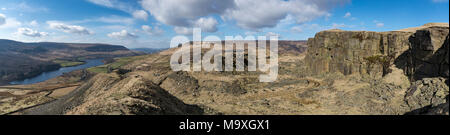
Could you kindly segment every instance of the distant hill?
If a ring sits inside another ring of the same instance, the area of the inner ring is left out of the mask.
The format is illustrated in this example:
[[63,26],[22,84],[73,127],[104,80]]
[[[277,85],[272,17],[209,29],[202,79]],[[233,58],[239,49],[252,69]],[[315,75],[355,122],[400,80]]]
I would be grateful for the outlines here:
[[84,59],[105,58],[129,56],[141,55],[143,53],[132,51],[123,46],[102,44],[89,44],[67,43],[40,42],[34,43],[26,43],[10,40],[0,39],[0,63],[3,63],[0,67],[0,84],[4,84],[7,82],[35,76],[43,72],[53,70],[60,68],[60,65],[53,62],[55,60],[77,60]]
[[130,50],[142,52],[149,54],[151,54],[163,51],[164,50],[169,49],[167,48],[133,48]]

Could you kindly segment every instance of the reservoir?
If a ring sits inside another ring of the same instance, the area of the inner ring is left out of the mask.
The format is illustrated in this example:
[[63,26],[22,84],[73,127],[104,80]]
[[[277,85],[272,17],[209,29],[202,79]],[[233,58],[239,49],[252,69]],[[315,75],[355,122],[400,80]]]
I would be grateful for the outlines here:
[[24,85],[37,83],[46,81],[47,80],[55,78],[64,74],[65,73],[71,72],[77,70],[84,69],[92,67],[99,66],[105,64],[101,61],[104,59],[90,59],[92,60],[88,60],[84,61],[86,62],[85,64],[71,67],[64,67],[57,70],[53,71],[44,72],[37,76],[30,78],[24,79],[26,80],[16,81],[10,82],[10,84],[15,85]]

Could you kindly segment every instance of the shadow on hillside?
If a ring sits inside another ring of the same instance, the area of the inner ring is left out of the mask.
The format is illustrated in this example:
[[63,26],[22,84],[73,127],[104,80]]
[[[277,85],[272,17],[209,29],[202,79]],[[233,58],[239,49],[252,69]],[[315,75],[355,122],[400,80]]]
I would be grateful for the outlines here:
[[[394,63],[398,68],[403,69],[412,82],[417,80],[421,80],[424,78],[442,77],[449,78],[448,51],[449,50],[448,35],[443,45],[430,57],[429,57],[427,61],[422,61],[416,58],[415,54],[419,51],[422,53],[432,53],[431,51],[427,52],[422,50],[412,50],[415,49],[422,49],[420,48],[415,48],[407,50],[396,59],[395,59]],[[414,36],[409,38],[410,43],[414,44]],[[433,61],[434,63],[429,62]]]
[[[446,103],[440,104],[436,106],[429,105],[424,107],[413,110],[409,112],[405,113],[405,115],[446,115],[448,114],[449,110],[449,95],[447,95],[446,98]],[[447,114],[445,114],[446,112]]]

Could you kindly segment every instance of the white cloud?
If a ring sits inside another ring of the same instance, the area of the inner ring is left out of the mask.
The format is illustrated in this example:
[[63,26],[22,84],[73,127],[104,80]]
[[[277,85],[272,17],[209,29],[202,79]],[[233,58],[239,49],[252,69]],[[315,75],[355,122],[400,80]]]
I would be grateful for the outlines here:
[[351,20],[356,20],[357,18],[356,17],[352,17],[352,14],[349,12],[347,12],[344,16],[344,18],[347,18]]
[[34,26],[34,27],[38,26],[38,22],[35,20],[31,21],[29,24],[30,26]]
[[202,28],[202,31],[209,32],[216,32],[217,30],[216,25],[218,24],[216,19],[207,16],[215,14],[220,15],[225,12],[225,10],[231,7],[234,7],[234,0],[187,0],[189,1],[167,0],[162,1],[156,0],[142,0],[142,7],[151,13],[155,18],[155,19],[164,24],[175,26],[174,30],[178,33],[182,33],[187,34],[191,32],[193,27],[198,27]]
[[201,18],[195,21],[191,27],[187,26],[187,27],[180,26],[176,26],[174,29],[174,30],[177,34],[190,35],[191,35],[194,27],[196,28],[200,28],[202,31],[203,32],[211,32],[209,33],[215,32],[217,31],[217,27],[218,23],[215,18],[209,17],[207,18]]
[[117,16],[103,17],[102,17],[98,19],[94,19],[84,20],[87,21],[99,21],[109,23],[116,23],[133,24],[135,19],[147,20],[149,15],[145,10],[141,10],[138,8],[136,6],[133,2],[117,0],[87,0],[88,2],[105,7],[119,10],[127,13],[131,15],[133,18],[129,18]]
[[9,18],[2,14],[0,14],[0,29],[8,29],[12,28],[15,29],[21,26],[23,24],[19,21],[18,21],[14,18]]
[[86,19],[74,21],[70,21],[66,23],[77,24],[87,23],[96,22],[104,23],[117,24],[124,24],[129,25],[134,24],[134,19],[130,17],[126,17],[120,16],[113,15],[109,16],[106,16],[95,18]]
[[216,26],[218,23],[214,18],[210,17],[206,18],[201,18],[199,19],[195,22],[195,26],[200,28],[203,30],[201,31],[208,32],[215,32],[217,31],[217,27]]
[[[347,25],[343,23],[340,24],[334,23],[330,26],[332,30],[333,29],[350,28],[354,28],[357,26],[355,25]],[[329,28],[328,26],[327,28]]]
[[146,11],[142,10],[136,10],[138,11],[134,11],[132,15],[133,15],[134,18],[143,20],[147,20],[148,16],[148,13]]
[[194,22],[200,18],[213,14],[222,14],[227,9],[234,6],[233,0],[174,0],[142,0],[141,4],[143,8],[151,13],[155,18],[157,20],[165,24],[176,26],[181,26],[185,27],[193,25]]
[[[267,0],[263,1],[243,0],[235,0],[237,7],[226,11],[228,12],[223,16],[227,19],[236,20],[237,25],[243,28],[248,29],[257,29],[265,27],[273,27],[278,24],[280,20],[284,19],[287,15],[286,6],[288,2],[277,0]],[[266,11],[270,8],[270,12]]]
[[352,16],[350,12],[347,12],[344,17],[345,18],[350,18]]
[[113,32],[107,35],[107,36],[111,38],[126,39],[134,39],[139,37],[136,34],[128,32],[127,30],[123,30],[119,32]]
[[[257,30],[263,28],[271,28],[276,26],[280,21],[289,15],[293,16],[295,22],[301,24],[310,21],[319,17],[329,17],[331,14],[327,12],[337,5],[349,2],[351,0],[292,0],[288,1],[284,0],[261,0],[257,1],[251,0],[190,0],[186,1],[174,0],[142,0],[141,4],[143,8],[151,13],[155,18],[155,19],[164,24],[175,26],[175,31],[184,32],[189,31],[187,27],[194,27],[198,26],[197,22],[202,21],[202,18],[211,18],[207,21],[214,22],[218,22],[212,20],[211,15],[218,15],[227,20],[234,20],[239,27],[251,30]],[[212,27],[207,27],[205,28],[212,28],[208,30],[217,31]]]
[[128,24],[132,24],[134,23],[134,19],[132,18],[117,16],[111,16],[107,17],[101,17],[95,20],[91,20],[91,21],[95,21],[107,23],[117,23]]
[[372,22],[376,24],[374,25],[379,28],[382,27],[384,27],[384,23],[381,22],[377,20],[375,20]]
[[37,13],[42,12],[48,12],[49,10],[48,8],[36,5],[30,5],[26,2],[22,2],[18,4],[13,6],[10,8],[8,9],[16,10],[22,12],[27,12],[34,13],[39,12]]
[[[259,1],[249,0],[235,0],[237,7],[226,11],[228,12],[224,16],[228,19],[236,20],[238,26],[247,29],[257,29],[269,27],[270,28],[275,26],[283,19],[289,15],[293,16],[296,23],[301,24],[310,21],[319,17],[328,17],[332,14],[328,13],[328,9],[329,10],[337,5],[346,3],[350,0],[330,0],[326,1],[322,0],[293,0],[289,1],[279,0],[264,0],[263,2]],[[270,9],[270,12],[267,10]]]
[[346,27],[346,25],[345,24],[341,24],[333,23],[331,27],[333,29],[337,29]]
[[144,25],[141,27],[144,32],[151,35],[161,35],[165,32],[163,30],[156,26],[153,27],[153,28],[147,25]]
[[299,26],[295,26],[290,29],[294,32],[298,32],[299,33],[303,32],[303,29]]
[[50,27],[50,28],[62,31],[67,33],[71,33],[83,35],[91,35],[95,33],[91,31],[84,27],[76,25],[68,25],[63,23],[51,21],[48,21],[47,23]]
[[126,29],[129,27],[122,25],[104,25],[106,26],[101,26],[98,28],[110,30],[116,31],[114,30]]
[[14,32],[14,34],[26,36],[31,37],[41,37],[46,36],[49,34],[46,32],[39,32],[35,30],[28,28],[19,28],[15,34]]
[[304,27],[308,28],[310,30],[315,30],[322,29],[324,28],[319,25],[320,24],[315,24],[307,25],[305,23]]
[[99,5],[112,8],[113,6],[114,8],[114,6],[112,2],[113,1],[107,0],[88,0],[88,1],[93,3]]
[[120,10],[131,14],[135,11],[136,11],[134,7],[130,4],[126,2],[122,2],[119,0],[87,0],[87,1],[92,3],[95,4],[106,7]]
[[174,27],[174,31],[178,34],[189,35],[193,34],[193,29],[192,28],[182,27]]
[[2,25],[6,23],[6,16],[2,14],[0,14],[0,25]]
[[384,27],[384,23],[378,22],[377,24],[376,22],[376,27]]
[[248,31],[244,33],[246,36],[253,36],[257,34],[257,32],[252,31]]
[[274,36],[278,37],[279,40],[281,37],[281,35],[273,32],[267,32],[265,36],[269,39],[269,38]]
[[1,8],[1,10],[7,10],[7,8],[3,8],[5,7]]

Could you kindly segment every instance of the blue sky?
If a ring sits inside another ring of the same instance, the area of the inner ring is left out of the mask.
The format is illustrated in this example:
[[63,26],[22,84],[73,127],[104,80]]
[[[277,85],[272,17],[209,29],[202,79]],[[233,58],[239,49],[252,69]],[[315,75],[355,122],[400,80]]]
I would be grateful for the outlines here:
[[157,0],[47,0],[43,1],[29,0],[2,0],[0,7],[0,39],[9,39],[26,42],[42,42],[46,41],[55,42],[103,43],[124,45],[130,48],[144,47],[153,48],[164,48],[169,47],[169,43],[172,37],[179,35],[190,36],[193,27],[202,28],[203,36],[215,35],[223,39],[227,36],[246,36],[251,35],[256,36],[279,35],[282,40],[304,40],[323,30],[336,28],[350,30],[387,31],[419,26],[431,22],[449,22],[449,5],[448,0],[165,0],[161,1]]

